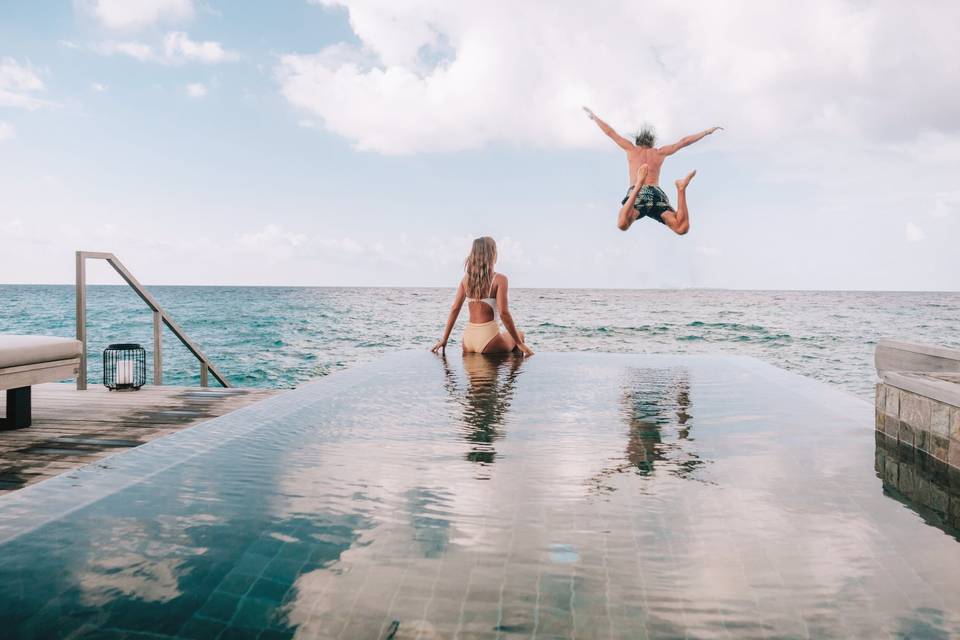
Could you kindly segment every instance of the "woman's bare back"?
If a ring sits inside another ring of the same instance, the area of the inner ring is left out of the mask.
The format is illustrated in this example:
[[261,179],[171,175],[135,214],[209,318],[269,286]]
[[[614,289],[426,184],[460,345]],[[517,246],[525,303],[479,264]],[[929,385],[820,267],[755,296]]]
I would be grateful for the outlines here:
[[[473,299],[474,301],[468,302],[468,307],[469,321],[478,324],[489,322],[495,319],[494,312],[490,305],[477,299]],[[498,290],[498,281],[501,277],[499,273],[494,273],[489,294],[486,298],[496,298]]]

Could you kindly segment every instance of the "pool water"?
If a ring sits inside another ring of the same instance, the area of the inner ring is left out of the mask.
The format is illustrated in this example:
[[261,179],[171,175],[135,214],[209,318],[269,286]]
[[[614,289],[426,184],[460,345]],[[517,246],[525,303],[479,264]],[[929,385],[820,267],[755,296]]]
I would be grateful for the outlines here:
[[404,352],[346,371],[0,499],[0,612],[5,638],[350,638],[770,638],[946,638],[960,634],[960,489],[944,471],[935,508],[917,502],[892,480],[911,476],[912,461],[876,447],[871,405],[830,387],[743,357],[539,354],[531,360]]

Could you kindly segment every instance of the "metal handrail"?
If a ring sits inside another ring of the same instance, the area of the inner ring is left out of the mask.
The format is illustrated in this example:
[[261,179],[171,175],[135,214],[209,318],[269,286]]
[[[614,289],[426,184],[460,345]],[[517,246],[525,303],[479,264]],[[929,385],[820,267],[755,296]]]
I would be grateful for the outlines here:
[[112,267],[149,307],[153,314],[153,332],[154,350],[153,371],[154,385],[162,385],[162,325],[166,325],[180,341],[200,361],[200,387],[208,387],[208,372],[224,387],[231,386],[224,377],[197,345],[187,338],[183,331],[169,316],[154,297],[144,288],[114,254],[105,252],[76,251],[76,325],[77,339],[83,343],[80,366],[77,378],[77,390],[87,389],[86,293],[86,259],[104,259]]

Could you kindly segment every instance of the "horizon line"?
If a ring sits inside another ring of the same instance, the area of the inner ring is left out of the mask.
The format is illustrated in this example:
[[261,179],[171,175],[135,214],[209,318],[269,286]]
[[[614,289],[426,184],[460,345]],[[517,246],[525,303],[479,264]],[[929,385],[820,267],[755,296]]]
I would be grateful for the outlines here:
[[[849,293],[927,293],[960,294],[960,290],[918,289],[907,290],[903,289],[832,289],[810,288],[747,288],[725,287],[639,287],[635,288],[615,287],[550,286],[510,286],[511,290],[562,290],[566,289],[581,291],[720,291],[743,292],[794,292]],[[436,285],[298,285],[276,284],[142,284],[149,287],[212,288],[256,288],[319,289],[452,289],[456,287]],[[75,283],[0,283],[0,287],[76,287]],[[87,287],[129,287],[127,283],[88,283]]]

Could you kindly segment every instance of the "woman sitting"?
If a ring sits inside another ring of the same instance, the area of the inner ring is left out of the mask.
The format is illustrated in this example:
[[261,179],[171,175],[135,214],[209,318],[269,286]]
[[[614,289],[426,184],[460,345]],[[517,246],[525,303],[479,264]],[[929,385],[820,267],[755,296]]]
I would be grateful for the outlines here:
[[[443,337],[431,349],[434,353],[444,349],[465,300],[468,304],[469,322],[463,334],[462,343],[464,353],[502,353],[517,350],[525,356],[533,356],[533,351],[524,344],[524,333],[517,330],[508,308],[508,284],[506,276],[494,271],[497,255],[496,244],[492,237],[482,237],[474,240],[471,251],[465,262],[465,275],[459,284],[454,301],[448,317]],[[499,324],[501,320],[507,331],[501,333]]]

